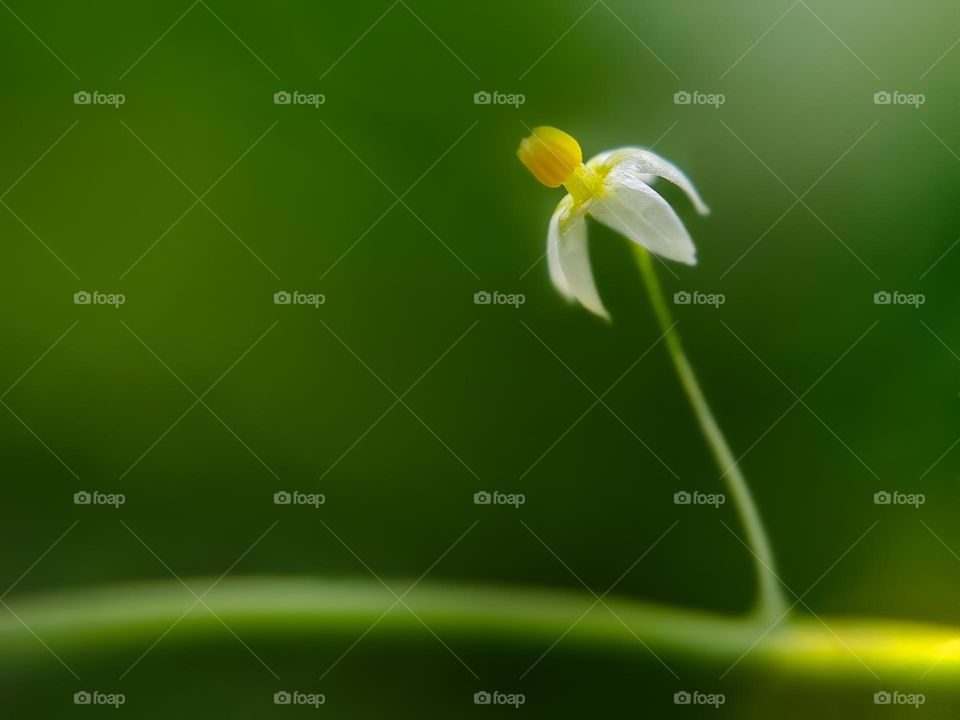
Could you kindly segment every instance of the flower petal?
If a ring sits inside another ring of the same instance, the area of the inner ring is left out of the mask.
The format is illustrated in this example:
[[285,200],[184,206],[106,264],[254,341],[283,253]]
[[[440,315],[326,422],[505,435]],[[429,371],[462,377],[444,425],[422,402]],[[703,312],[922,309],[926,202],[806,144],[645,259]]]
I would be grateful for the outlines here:
[[640,179],[639,175],[629,163],[619,163],[609,173],[604,183],[603,192],[592,204],[589,211],[597,220],[616,230],[652,252],[667,258],[691,265],[696,264],[696,249],[684,225],[665,199]]
[[558,204],[551,218],[549,226],[547,252],[549,275],[556,289],[568,300],[573,300],[574,298],[561,268],[559,243],[560,233],[559,228],[561,217],[567,217],[573,201],[571,196],[567,195]]
[[588,162],[587,168],[596,169],[605,165],[611,167],[617,166],[626,169],[650,186],[650,176],[661,177],[678,186],[691,200],[699,214],[708,215],[710,211],[687,176],[674,165],[650,150],[632,147],[626,147],[601,153]]
[[[630,147],[618,148],[600,153],[589,160],[586,164],[587,169],[595,172],[601,170],[603,175],[607,174],[612,167],[631,155],[641,151],[641,148]],[[640,179],[647,184],[652,186],[657,180],[659,176],[652,174],[642,174]]]
[[590,311],[607,320],[611,319],[600,298],[594,281],[589,257],[585,213],[575,210],[573,198],[568,195],[558,205],[551,219],[548,235],[548,244],[547,253],[550,276],[556,288],[568,299],[577,301]]

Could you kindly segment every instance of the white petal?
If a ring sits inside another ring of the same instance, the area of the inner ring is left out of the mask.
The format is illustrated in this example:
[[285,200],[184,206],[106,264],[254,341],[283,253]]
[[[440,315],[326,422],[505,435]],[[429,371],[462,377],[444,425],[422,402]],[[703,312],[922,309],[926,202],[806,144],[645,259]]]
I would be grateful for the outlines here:
[[559,226],[561,217],[568,215],[572,202],[572,197],[567,195],[558,204],[551,218],[548,233],[547,259],[550,278],[557,290],[567,299],[573,301],[574,297],[564,276],[560,263],[559,236],[560,238]]
[[560,202],[551,219],[548,237],[548,246],[547,253],[550,276],[556,288],[568,299],[575,299],[590,311],[607,320],[611,319],[600,298],[594,281],[589,258],[587,239],[587,226],[584,212],[573,210],[573,198],[568,195]]
[[661,177],[678,186],[691,200],[699,214],[708,215],[710,211],[687,176],[673,164],[649,150],[632,147],[626,147],[601,153],[589,161],[588,167],[594,169],[602,165],[618,166],[629,171],[648,185],[652,184],[649,178],[653,176]]
[[[643,151],[639,148],[627,147],[602,152],[591,159],[585,164],[587,168],[595,171],[605,165],[613,166],[632,155]],[[640,179],[647,184],[652,186],[658,179],[658,175],[645,173],[640,175]]]
[[696,249],[688,233],[680,219],[664,198],[642,181],[627,163],[619,163],[610,172],[605,180],[603,194],[594,201],[590,208],[590,215],[651,251],[666,258],[692,265],[696,264]]

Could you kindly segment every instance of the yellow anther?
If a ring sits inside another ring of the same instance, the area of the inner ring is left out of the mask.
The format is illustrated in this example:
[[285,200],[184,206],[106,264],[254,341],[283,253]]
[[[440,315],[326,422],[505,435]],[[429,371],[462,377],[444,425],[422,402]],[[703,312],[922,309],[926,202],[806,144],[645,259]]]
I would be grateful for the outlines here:
[[522,141],[517,152],[518,157],[537,180],[548,187],[555,188],[565,184],[582,165],[583,158],[582,151],[577,141],[567,133],[552,127],[542,126],[534,129],[532,135]]

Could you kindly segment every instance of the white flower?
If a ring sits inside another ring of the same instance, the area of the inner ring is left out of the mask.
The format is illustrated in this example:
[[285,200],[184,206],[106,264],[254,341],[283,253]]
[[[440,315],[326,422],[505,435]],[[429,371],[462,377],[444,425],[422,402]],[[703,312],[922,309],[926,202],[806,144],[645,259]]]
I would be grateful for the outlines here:
[[589,262],[586,218],[587,214],[652,252],[665,258],[692,265],[696,264],[696,249],[685,227],[675,212],[662,196],[649,186],[659,176],[680,187],[688,196],[700,214],[707,215],[709,211],[689,179],[675,166],[649,150],[627,147],[601,153],[584,164],[580,145],[569,135],[553,127],[539,127],[519,145],[518,157],[538,180],[549,187],[565,187],[569,193],[559,203],[551,219],[548,234],[547,253],[550,276],[557,289],[568,299],[577,301],[594,313],[609,320],[609,316],[598,294]]

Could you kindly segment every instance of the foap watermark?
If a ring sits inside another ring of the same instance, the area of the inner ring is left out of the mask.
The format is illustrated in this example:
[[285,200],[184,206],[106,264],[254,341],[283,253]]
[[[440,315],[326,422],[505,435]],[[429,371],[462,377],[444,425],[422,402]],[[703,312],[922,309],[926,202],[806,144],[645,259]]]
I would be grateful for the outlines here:
[[920,93],[907,93],[899,91],[877,91],[872,98],[875,105],[911,106],[917,109],[926,102],[926,98],[924,94]]
[[73,296],[73,303],[76,305],[101,305],[110,306],[117,309],[126,303],[126,296],[122,293],[107,293],[99,291],[76,291]]
[[712,107],[716,109],[725,104],[726,98],[724,94],[720,93],[707,93],[695,90],[691,91],[682,90],[675,93],[673,100],[675,105],[685,105],[708,106]]
[[524,294],[520,293],[506,293],[498,291],[479,291],[474,294],[473,299],[474,304],[479,305],[506,305],[511,306],[517,309],[526,302],[526,298]]
[[726,502],[726,496],[722,493],[705,493],[697,491],[677,491],[672,498],[675,505],[684,505],[711,506],[717,509]]
[[107,693],[96,690],[91,691],[79,691],[73,694],[73,703],[76,705],[86,705],[111,706],[117,709],[126,702],[125,694],[121,693]]
[[873,501],[875,505],[911,506],[917,509],[926,503],[926,496],[922,493],[905,493],[897,491],[879,491],[873,494]]
[[473,496],[473,501],[475,505],[507,505],[512,506],[517,509],[526,502],[526,498],[524,494],[520,493],[505,493],[498,491],[478,491]]
[[707,693],[697,690],[692,691],[679,691],[674,694],[673,701],[675,705],[686,705],[711,706],[717,709],[726,702],[726,696],[722,693]]
[[878,691],[873,696],[873,702],[877,705],[889,705],[910,706],[917,708],[926,703],[926,698],[924,694],[920,693],[906,693],[896,690],[891,691]]
[[305,493],[298,491],[278,491],[273,496],[274,505],[310,506],[316,509],[327,502],[324,494],[320,493]]
[[914,307],[916,309],[925,303],[926,299],[924,294],[920,293],[906,293],[898,291],[879,291],[874,294],[873,299],[874,304],[879,305],[906,305]]
[[126,96],[121,93],[106,93],[98,91],[79,91],[73,94],[73,103],[76,105],[84,105],[111,106],[117,109],[126,103]]
[[491,92],[485,91],[477,91],[472,98],[475,105],[495,105],[499,106],[503,105],[513,107],[517,109],[526,103],[526,98],[524,94],[518,93],[507,93],[496,91]]
[[676,305],[700,305],[718,308],[726,302],[726,298],[724,294],[718,293],[705,293],[698,291],[679,291],[674,293],[673,300]]
[[279,691],[273,694],[273,704],[278,705],[307,706],[317,708],[326,703],[326,698],[324,694],[320,693],[309,693],[296,690],[291,691]]
[[73,493],[73,503],[76,505],[99,506],[110,506],[116,509],[125,504],[126,498],[123,493],[106,493],[98,491],[89,491],[84,490]]
[[324,294],[320,293],[308,293],[297,291],[279,291],[274,294],[273,299],[274,305],[291,305],[310,306],[316,309],[327,302]]
[[273,94],[273,104],[278,105],[308,106],[317,109],[326,103],[326,95],[319,93],[309,93],[293,90],[295,91],[279,91]]
[[473,694],[473,703],[476,705],[502,705],[511,706],[517,709],[527,701],[524,693],[507,693],[495,690],[493,691],[479,691]]

